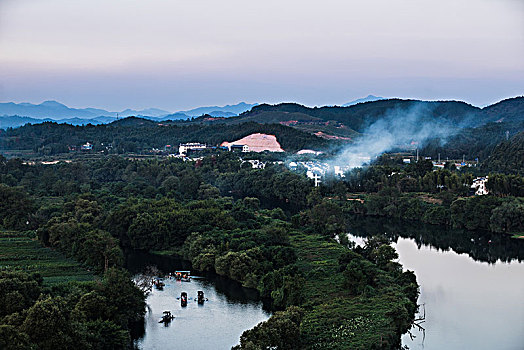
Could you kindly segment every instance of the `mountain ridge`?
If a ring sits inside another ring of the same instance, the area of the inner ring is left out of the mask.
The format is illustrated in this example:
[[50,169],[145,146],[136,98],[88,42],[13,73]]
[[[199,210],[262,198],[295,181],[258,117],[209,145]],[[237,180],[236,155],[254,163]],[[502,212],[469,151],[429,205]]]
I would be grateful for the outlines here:
[[176,115],[178,119],[182,118],[185,119],[200,116],[204,114],[208,114],[214,116],[226,117],[235,116],[251,108],[256,105],[243,102],[231,105],[219,106],[199,107],[185,111],[180,111],[172,112],[157,108],[148,108],[140,110],[126,109],[118,112],[97,108],[73,108],[59,102],[52,100],[48,100],[38,104],[34,104],[26,102],[19,103],[9,102],[4,102],[0,103],[0,115],[9,116],[17,116],[38,119],[51,119],[56,121],[75,118],[86,119],[91,119],[101,117],[119,117],[138,116],[154,118],[161,118]]

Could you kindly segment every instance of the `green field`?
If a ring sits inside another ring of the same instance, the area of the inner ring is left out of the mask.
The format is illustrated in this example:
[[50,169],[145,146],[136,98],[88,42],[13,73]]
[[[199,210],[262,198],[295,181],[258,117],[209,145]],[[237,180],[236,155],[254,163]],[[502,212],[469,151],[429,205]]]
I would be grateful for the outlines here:
[[45,247],[35,238],[31,237],[31,234],[9,231],[0,231],[0,270],[9,270],[22,271],[30,273],[39,273],[43,276],[45,285],[51,285],[63,282],[72,281],[88,281],[93,280],[93,274],[73,260],[66,257],[57,251]]

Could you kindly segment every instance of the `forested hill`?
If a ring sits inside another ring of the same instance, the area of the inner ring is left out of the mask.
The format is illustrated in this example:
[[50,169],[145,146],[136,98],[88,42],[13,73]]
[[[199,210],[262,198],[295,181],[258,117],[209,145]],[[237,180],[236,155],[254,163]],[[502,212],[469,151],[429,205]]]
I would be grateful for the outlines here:
[[507,99],[486,107],[482,109],[483,120],[487,122],[515,122],[524,121],[524,97],[514,97],[516,98]]
[[282,119],[282,121],[292,119],[297,113],[303,115],[307,116],[307,118],[295,120],[305,120],[313,118],[317,120],[339,122],[358,132],[362,132],[368,126],[378,120],[392,114],[403,114],[413,111],[419,112],[429,119],[440,118],[445,118],[454,122],[460,122],[469,116],[473,115],[481,111],[479,108],[469,105],[464,102],[454,101],[433,102],[412,100],[389,99],[362,103],[347,107],[337,107],[339,106],[328,107],[312,108],[292,103],[286,103],[275,105],[271,105],[263,104],[255,107],[249,111],[242,114],[236,119],[243,120],[254,120],[261,122],[267,119],[274,121],[277,117]]
[[443,158],[459,159],[464,156],[468,159],[473,159],[478,158],[481,162],[486,160],[491,154],[497,145],[505,140],[507,136],[511,137],[524,130],[524,117],[521,121],[507,122],[491,122],[476,128],[466,128],[447,140],[437,139],[429,140],[425,146],[421,150],[422,154],[435,158],[440,153]]
[[122,119],[107,125],[95,125],[75,126],[50,122],[34,125],[26,125],[17,129],[0,130],[0,150],[30,150],[44,154],[55,154],[68,152],[69,146],[77,146],[89,142],[94,145],[94,151],[104,150],[111,143],[111,152],[116,153],[138,152],[153,148],[161,148],[169,144],[177,147],[179,143],[190,142],[202,142],[211,145],[217,145],[224,141],[230,141],[239,139],[253,133],[274,134],[284,150],[294,152],[305,147],[319,149],[327,146],[328,141],[315,136],[283,125],[248,123],[233,125],[172,124],[155,122],[144,119],[131,117]]
[[524,130],[507,141],[502,142],[496,146],[491,155],[484,164],[487,169],[508,173],[517,173],[524,174]]

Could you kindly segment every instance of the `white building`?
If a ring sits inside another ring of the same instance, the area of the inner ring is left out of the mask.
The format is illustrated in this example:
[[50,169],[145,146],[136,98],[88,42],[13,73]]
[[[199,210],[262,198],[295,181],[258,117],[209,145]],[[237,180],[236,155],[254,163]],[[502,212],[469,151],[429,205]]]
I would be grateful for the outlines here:
[[81,150],[91,150],[93,149],[93,145],[91,143],[87,142],[86,143],[86,144],[81,145]]
[[306,176],[309,178],[314,180],[314,186],[317,187],[320,185],[321,181],[321,175],[317,173],[310,170],[309,169],[306,173]]
[[198,143],[186,143],[184,144],[180,144],[179,147],[179,154],[182,155],[186,155],[188,150],[192,150],[197,151],[205,150],[207,148],[206,144]]
[[336,165],[334,167],[334,173],[335,175],[340,177],[343,178],[345,177],[344,171],[345,169],[343,167]]
[[488,180],[488,176],[484,177],[479,177],[473,180],[473,184],[471,186],[472,189],[475,189],[475,195],[487,195],[489,192],[486,187],[486,184]]
[[266,165],[266,163],[259,160],[246,160],[241,162],[241,165],[245,163],[250,163],[253,169],[264,169]]
[[249,151],[249,146],[247,145],[231,144],[225,147],[228,147],[229,151],[240,151],[244,153],[250,152]]

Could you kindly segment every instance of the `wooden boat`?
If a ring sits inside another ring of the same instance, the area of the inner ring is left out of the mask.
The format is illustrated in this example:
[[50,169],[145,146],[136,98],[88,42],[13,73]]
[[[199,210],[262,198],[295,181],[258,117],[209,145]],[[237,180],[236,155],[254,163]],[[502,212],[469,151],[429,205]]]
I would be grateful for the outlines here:
[[181,305],[182,307],[186,307],[187,305],[188,297],[187,299],[187,294],[186,292],[182,292],[181,295],[180,299],[181,301]]
[[191,282],[190,271],[175,271],[174,276],[176,280],[184,282]]
[[157,278],[153,280],[153,285],[154,285],[156,289],[161,290],[164,288],[165,284],[161,278]]
[[208,299],[204,297],[204,292],[202,291],[198,291],[197,294],[197,300],[198,304],[204,304],[204,301],[207,301]]
[[163,315],[159,323],[165,323],[165,324],[169,323],[175,318],[171,313],[170,311],[165,311],[164,310]]

